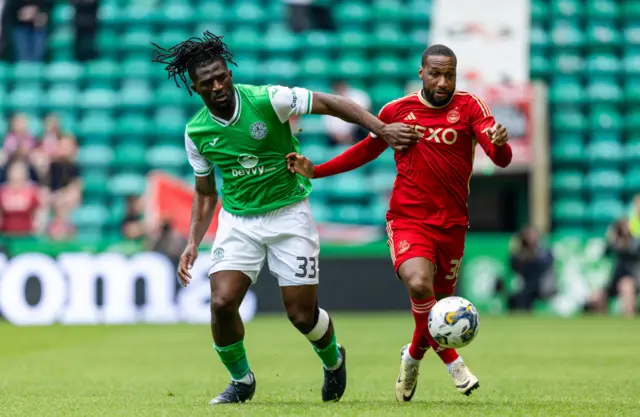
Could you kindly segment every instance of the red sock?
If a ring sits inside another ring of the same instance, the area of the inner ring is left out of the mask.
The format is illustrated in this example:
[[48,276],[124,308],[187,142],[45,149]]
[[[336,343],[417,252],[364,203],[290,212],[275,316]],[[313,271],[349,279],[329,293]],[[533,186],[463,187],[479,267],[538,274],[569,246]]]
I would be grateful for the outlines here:
[[411,344],[409,350],[409,354],[413,359],[420,360],[423,358],[426,351],[431,346],[425,335],[428,334],[428,319],[431,308],[435,305],[436,301],[435,297],[430,297],[430,298],[419,300],[411,298],[411,305],[415,323],[415,327]]
[[411,345],[409,351],[410,356],[417,360],[421,360],[430,345],[434,350],[445,364],[451,363],[457,359],[458,355],[455,349],[440,347],[430,334],[428,328],[428,316],[436,301],[435,296],[422,300],[411,299],[412,309],[416,325],[413,336]]

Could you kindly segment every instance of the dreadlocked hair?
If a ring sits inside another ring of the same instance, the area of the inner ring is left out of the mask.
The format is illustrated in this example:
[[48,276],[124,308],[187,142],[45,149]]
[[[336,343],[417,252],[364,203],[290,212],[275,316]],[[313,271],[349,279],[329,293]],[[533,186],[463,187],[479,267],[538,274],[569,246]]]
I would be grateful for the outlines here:
[[151,43],[156,49],[157,56],[151,61],[167,65],[165,69],[168,73],[168,78],[173,78],[177,86],[180,87],[178,79],[180,79],[187,89],[190,95],[192,94],[187,81],[185,73],[191,74],[195,66],[207,62],[211,62],[220,59],[237,66],[233,60],[233,56],[229,51],[226,44],[222,41],[223,37],[215,35],[208,31],[204,31],[203,37],[193,37],[174,46],[168,49],[163,48],[155,43]]

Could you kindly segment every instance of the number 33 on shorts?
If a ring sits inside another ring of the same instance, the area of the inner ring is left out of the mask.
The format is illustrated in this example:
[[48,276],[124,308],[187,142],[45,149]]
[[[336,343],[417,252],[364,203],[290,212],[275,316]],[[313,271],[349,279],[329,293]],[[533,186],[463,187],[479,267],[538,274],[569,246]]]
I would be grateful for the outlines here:
[[295,276],[299,278],[304,278],[315,279],[317,275],[317,262],[315,257],[297,257],[296,259],[298,262],[298,270]]

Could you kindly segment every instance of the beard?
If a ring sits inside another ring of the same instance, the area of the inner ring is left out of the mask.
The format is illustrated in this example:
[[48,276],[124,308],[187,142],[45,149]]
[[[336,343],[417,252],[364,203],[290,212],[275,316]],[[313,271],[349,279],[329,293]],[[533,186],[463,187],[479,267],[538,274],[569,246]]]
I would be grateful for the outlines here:
[[436,107],[440,107],[445,105],[452,99],[455,90],[450,91],[445,97],[436,97],[435,95],[436,91],[434,90],[429,91],[424,88],[426,99],[430,104]]

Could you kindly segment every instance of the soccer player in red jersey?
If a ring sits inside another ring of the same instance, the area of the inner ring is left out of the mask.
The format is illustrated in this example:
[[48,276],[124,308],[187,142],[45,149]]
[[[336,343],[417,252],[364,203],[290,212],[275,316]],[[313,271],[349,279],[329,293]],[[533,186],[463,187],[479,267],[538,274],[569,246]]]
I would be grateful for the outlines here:
[[[506,129],[495,121],[487,105],[473,94],[456,90],[456,57],[451,49],[443,45],[433,45],[423,53],[419,75],[424,87],[419,91],[389,103],[380,110],[379,117],[385,123],[399,122],[411,125],[421,137],[417,144],[394,148],[397,173],[387,214],[388,243],[396,272],[407,288],[410,296],[415,325],[412,342],[401,349],[401,369],[396,385],[396,398],[400,401],[410,401],[415,392],[420,361],[430,346],[446,365],[458,390],[467,396],[479,386],[478,378],[474,376],[454,349],[440,347],[428,332],[428,315],[436,301],[453,294],[460,269],[468,223],[468,195],[476,142],[497,166],[506,167],[511,162],[512,154]],[[325,163],[315,166],[306,158],[297,154],[287,155],[290,170],[311,178],[322,178],[355,169],[377,158],[389,145],[370,134],[367,138]]]

